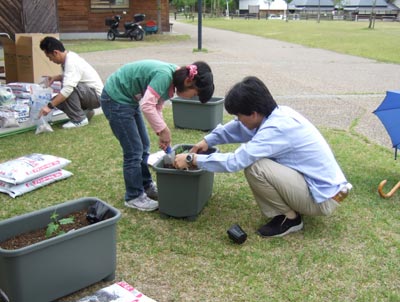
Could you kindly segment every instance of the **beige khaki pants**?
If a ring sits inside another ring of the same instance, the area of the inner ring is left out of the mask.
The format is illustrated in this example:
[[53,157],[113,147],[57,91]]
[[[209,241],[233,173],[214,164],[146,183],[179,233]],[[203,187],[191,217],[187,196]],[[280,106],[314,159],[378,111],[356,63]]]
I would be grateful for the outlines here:
[[245,169],[244,173],[257,203],[264,216],[271,217],[287,213],[292,210],[305,215],[330,215],[336,208],[339,204],[334,199],[329,199],[322,203],[316,203],[313,198],[310,192],[302,174],[297,171],[265,158],[258,161],[252,165]]

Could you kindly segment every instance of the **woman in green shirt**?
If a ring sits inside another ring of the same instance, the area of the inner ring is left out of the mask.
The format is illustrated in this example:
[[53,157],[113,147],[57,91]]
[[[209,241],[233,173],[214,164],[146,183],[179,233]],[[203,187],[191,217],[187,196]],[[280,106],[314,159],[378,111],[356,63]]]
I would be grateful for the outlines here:
[[113,73],[107,80],[101,96],[101,106],[114,134],[119,141],[123,151],[123,171],[126,189],[125,198],[125,206],[144,211],[152,211],[158,209],[158,195],[157,188],[152,179],[147,163],[150,146],[150,142],[142,114],[143,114],[153,130],[159,137],[159,147],[164,150],[171,144],[171,133],[162,116],[162,110],[164,102],[174,96],[174,93],[183,98],[190,98],[197,96],[202,103],[206,103],[212,96],[214,90],[213,75],[211,69],[207,63],[201,61],[182,67],[172,64],[155,60],[143,60],[126,64]]

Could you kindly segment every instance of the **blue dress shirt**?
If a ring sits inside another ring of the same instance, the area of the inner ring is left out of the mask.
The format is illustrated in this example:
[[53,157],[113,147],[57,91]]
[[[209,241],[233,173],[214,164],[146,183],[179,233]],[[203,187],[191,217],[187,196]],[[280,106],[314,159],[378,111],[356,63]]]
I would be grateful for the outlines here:
[[236,119],[231,121],[224,125],[219,125],[209,134],[204,137],[209,146],[232,143],[242,143],[233,153],[215,153],[208,155],[197,155],[197,164],[199,168],[214,172],[235,172],[243,169],[263,158],[268,158],[293,169],[304,175],[305,180],[315,201],[319,203],[329,199],[342,189],[348,183],[328,144],[321,134],[313,124],[300,114],[287,106],[278,106],[269,117],[264,119],[258,129],[250,130]]

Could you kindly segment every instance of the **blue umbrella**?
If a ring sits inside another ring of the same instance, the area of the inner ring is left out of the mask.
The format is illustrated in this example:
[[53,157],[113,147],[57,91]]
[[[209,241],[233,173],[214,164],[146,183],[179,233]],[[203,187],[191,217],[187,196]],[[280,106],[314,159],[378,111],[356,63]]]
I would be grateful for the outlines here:
[[387,91],[385,99],[382,102],[376,109],[373,113],[378,117],[386,129],[392,141],[392,145],[395,149],[395,159],[397,159],[397,150],[400,146],[400,91]]

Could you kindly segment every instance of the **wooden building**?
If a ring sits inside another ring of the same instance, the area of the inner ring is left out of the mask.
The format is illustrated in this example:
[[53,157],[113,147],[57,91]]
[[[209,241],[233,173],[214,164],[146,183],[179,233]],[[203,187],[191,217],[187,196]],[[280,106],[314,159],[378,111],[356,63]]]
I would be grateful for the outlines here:
[[122,21],[127,22],[133,20],[133,14],[146,14],[145,20],[155,20],[158,24],[160,19],[162,31],[169,31],[169,4],[168,0],[0,0],[0,33],[8,33],[12,38],[17,33],[30,33],[39,32],[46,33],[50,32],[59,33],[75,33],[106,32],[107,28],[105,24],[105,19],[116,14],[122,15],[125,10],[126,14]]

